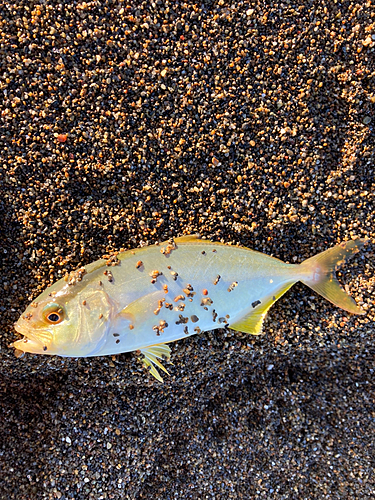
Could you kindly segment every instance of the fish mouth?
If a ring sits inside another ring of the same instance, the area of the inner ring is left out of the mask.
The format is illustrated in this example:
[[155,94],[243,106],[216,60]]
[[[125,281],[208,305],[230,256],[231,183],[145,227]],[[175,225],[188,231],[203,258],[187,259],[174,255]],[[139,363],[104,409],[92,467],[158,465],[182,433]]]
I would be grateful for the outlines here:
[[14,326],[15,330],[20,334],[24,336],[24,338],[13,343],[13,346],[17,349],[22,350],[25,352],[40,352],[42,353],[48,350],[48,346],[52,343],[52,335],[49,331],[43,330],[31,331],[24,325],[20,324],[18,321]]
[[16,357],[20,357],[20,355],[26,352],[37,354],[44,354],[49,352],[47,346],[43,346],[40,342],[33,339],[28,338],[24,337],[25,338],[14,342],[11,346],[16,349],[15,350]]

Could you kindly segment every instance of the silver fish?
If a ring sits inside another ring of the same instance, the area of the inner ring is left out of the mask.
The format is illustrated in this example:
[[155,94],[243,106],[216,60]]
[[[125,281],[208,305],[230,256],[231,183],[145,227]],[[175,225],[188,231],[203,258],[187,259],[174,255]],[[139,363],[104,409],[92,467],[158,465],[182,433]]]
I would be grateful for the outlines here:
[[22,352],[78,357],[110,355],[131,351],[142,351],[144,364],[155,378],[162,380],[157,368],[167,372],[160,360],[170,359],[170,348],[165,344],[205,331],[225,327],[259,336],[268,309],[295,283],[300,281],[339,307],[354,314],[364,314],[352,298],[343,291],[334,275],[335,270],[362,247],[366,241],[359,239],[345,242],[306,260],[300,264],[287,264],[277,259],[249,249],[200,240],[195,236],[187,236],[156,245],[121,253],[108,260],[102,259],[79,269],[45,290],[26,310],[15,325],[15,330],[25,337],[13,343],[18,353]]

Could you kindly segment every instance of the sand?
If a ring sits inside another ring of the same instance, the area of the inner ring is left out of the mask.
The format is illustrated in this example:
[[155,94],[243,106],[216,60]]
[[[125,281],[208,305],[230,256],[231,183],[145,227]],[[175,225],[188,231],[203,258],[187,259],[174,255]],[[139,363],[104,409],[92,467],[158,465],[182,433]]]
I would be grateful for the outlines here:
[[[0,189],[0,498],[5,500],[66,499],[371,499],[375,497],[374,458],[375,405],[374,374],[374,84],[375,10],[371,2],[273,2],[269,4],[216,1],[212,3],[92,1],[77,3],[19,1],[1,8],[0,45],[1,70]],[[31,300],[54,281],[74,269],[121,248],[129,249],[189,233],[199,233],[207,239],[250,247],[290,262],[299,262],[339,242],[358,237],[370,238],[371,243],[337,274],[341,282],[367,314],[355,317],[337,308],[297,283],[270,311],[261,337],[221,329],[173,343],[170,373],[162,386],[143,369],[134,353],[86,360],[27,355],[18,360],[9,344],[20,337],[12,326]]]

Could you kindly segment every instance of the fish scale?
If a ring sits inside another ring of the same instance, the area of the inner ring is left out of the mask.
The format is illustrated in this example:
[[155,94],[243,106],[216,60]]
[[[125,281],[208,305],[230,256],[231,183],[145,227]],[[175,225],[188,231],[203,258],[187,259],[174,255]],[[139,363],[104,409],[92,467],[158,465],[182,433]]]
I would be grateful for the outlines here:
[[16,324],[16,330],[25,337],[13,344],[18,351],[65,356],[97,356],[139,350],[144,354],[144,364],[158,380],[162,380],[156,368],[166,371],[158,359],[169,358],[170,351],[167,343],[205,331],[226,327],[257,335],[262,332],[263,321],[269,308],[297,281],[301,281],[335,304],[352,313],[364,313],[356,305],[354,300],[341,289],[334,275],[335,269],[360,249],[364,240],[347,241],[299,264],[288,264],[267,255],[244,248],[205,241],[190,236],[155,245],[121,253],[106,260],[102,259],[72,273],[49,288],[29,306]]

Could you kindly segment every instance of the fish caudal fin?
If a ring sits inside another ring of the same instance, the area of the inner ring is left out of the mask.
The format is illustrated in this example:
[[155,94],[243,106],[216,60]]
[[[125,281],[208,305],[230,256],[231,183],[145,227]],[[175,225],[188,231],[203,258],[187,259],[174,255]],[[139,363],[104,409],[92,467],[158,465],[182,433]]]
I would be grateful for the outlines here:
[[149,370],[152,375],[160,382],[163,382],[163,380],[156,368],[156,366],[163,371],[168,375],[169,375],[168,371],[165,368],[160,362],[159,359],[166,359],[168,362],[170,359],[170,348],[165,344],[158,344],[139,349],[144,356],[141,360],[145,368]]
[[366,241],[362,239],[358,239],[344,242],[304,261],[300,264],[301,270],[306,277],[301,277],[300,280],[316,292],[337,306],[353,314],[365,314],[365,312],[359,308],[353,298],[348,295],[341,287],[335,276],[335,271],[361,249]]

